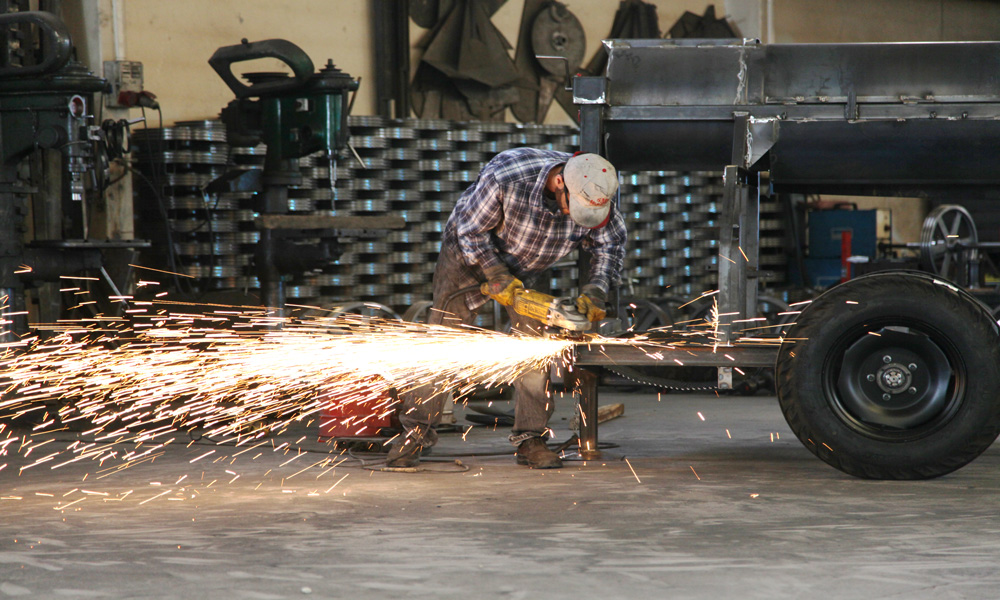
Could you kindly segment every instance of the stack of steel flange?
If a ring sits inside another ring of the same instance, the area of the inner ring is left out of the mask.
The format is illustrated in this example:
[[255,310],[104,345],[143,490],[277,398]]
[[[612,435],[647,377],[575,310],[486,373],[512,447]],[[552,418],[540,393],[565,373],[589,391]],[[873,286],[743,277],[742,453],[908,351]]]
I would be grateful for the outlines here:
[[134,132],[132,140],[135,159],[135,206],[137,234],[154,241],[152,248],[146,252],[145,261],[151,266],[162,268],[193,278],[193,286],[200,289],[227,289],[256,284],[246,278],[257,233],[246,225],[252,223],[253,213],[248,194],[207,196],[203,191],[208,184],[226,172],[232,165],[231,149],[226,142],[226,127],[217,121],[178,122],[174,127],[159,129],[140,129]]
[[[395,120],[366,116],[350,117],[352,152],[334,161],[321,153],[298,159],[303,182],[289,189],[288,213],[341,216],[400,215],[408,226],[376,238],[342,240],[344,253],[336,263],[317,271],[289,274],[286,295],[290,303],[326,307],[361,300],[387,305],[402,314],[409,306],[431,298],[431,280],[444,226],[459,194],[475,180],[482,165],[497,152],[513,147],[530,146],[573,152],[579,145],[575,127],[413,119]],[[262,168],[266,147],[229,147],[225,142],[225,128],[218,121],[201,121],[136,132],[136,207],[140,234],[158,241],[145,260],[158,269],[175,267],[182,274],[195,276],[199,290],[259,289],[252,262],[257,233],[254,228],[253,196],[251,192],[227,192],[210,196],[201,193],[206,184],[227,170]],[[718,261],[717,220],[723,185],[719,172],[657,172],[621,173],[621,206],[630,232],[624,274],[626,294],[635,297],[691,296],[713,289]],[[784,281],[783,223],[775,202],[764,201],[761,207],[761,267],[773,274],[768,281],[778,284]],[[537,286],[557,293],[572,290],[578,282],[574,255],[555,266]],[[492,327],[492,315],[487,314],[477,324]],[[169,256],[165,223],[175,251]],[[152,188],[161,189],[159,200]]]

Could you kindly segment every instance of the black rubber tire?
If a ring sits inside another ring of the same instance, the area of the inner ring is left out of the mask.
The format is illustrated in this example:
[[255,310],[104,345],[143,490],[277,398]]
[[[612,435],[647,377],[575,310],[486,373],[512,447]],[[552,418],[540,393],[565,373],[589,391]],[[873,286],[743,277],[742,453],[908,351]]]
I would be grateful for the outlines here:
[[[927,479],[947,474],[971,462],[991,445],[1000,432],[1000,330],[990,312],[969,294],[934,276],[911,272],[881,272],[851,280],[824,293],[802,311],[780,350],[776,366],[776,384],[780,406],[791,429],[811,453],[843,472],[867,479]],[[901,371],[907,386],[887,389],[881,385],[899,385],[898,372],[883,377],[899,360],[910,365]]]

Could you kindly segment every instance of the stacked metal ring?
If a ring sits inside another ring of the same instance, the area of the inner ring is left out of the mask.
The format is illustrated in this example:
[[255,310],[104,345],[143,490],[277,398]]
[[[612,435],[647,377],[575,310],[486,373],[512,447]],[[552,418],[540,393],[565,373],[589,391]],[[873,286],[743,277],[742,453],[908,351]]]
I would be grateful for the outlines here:
[[[340,216],[400,215],[408,222],[405,229],[386,232],[375,239],[341,239],[343,253],[339,260],[317,272],[288,274],[287,296],[296,303],[322,306],[364,300],[391,306],[401,314],[414,302],[431,300],[431,281],[444,226],[459,194],[475,181],[483,164],[498,152],[514,147],[528,146],[571,152],[578,149],[579,139],[576,127],[351,116],[351,150],[333,159],[322,152],[298,159],[303,182],[289,189],[289,213]],[[259,236],[253,224],[254,204],[252,193],[230,192],[207,198],[200,190],[227,169],[262,169],[267,147],[231,148],[226,144],[224,127],[219,121],[192,121],[169,128],[136,131],[136,206],[140,235],[156,241],[148,259],[165,267],[172,261],[204,289],[258,288],[253,262],[254,246]],[[718,251],[718,219],[724,186],[719,172],[621,172],[620,200],[629,233],[624,273],[627,293],[651,299],[667,295],[694,295],[717,287]],[[764,198],[761,203],[761,238],[760,261],[765,281],[772,284],[784,283],[784,219],[777,202]],[[559,294],[577,287],[575,253],[545,275],[537,285]],[[163,215],[165,211],[175,256],[168,257]],[[493,315],[485,313],[476,324],[490,327]],[[159,200],[152,190],[155,186],[161,190]]]

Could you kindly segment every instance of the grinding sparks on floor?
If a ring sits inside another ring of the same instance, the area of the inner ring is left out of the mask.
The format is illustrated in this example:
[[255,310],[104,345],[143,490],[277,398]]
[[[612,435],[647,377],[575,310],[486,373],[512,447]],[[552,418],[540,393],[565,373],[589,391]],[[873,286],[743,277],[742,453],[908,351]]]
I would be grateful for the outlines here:
[[[231,459],[268,443],[266,439],[332,407],[363,403],[384,415],[395,411],[398,394],[425,385],[463,395],[475,389],[510,384],[525,372],[551,367],[572,370],[573,348],[582,341],[556,337],[527,337],[471,328],[457,328],[349,315],[330,317],[284,317],[260,307],[189,305],[157,297],[146,301],[119,294],[111,299],[124,307],[120,315],[98,315],[35,326],[25,337],[6,336],[0,346],[0,472],[8,467],[5,456],[20,455],[18,474],[37,468],[57,469],[86,460],[97,464],[96,479],[106,478],[122,470],[156,460],[180,434],[242,449],[231,456],[209,450],[189,459],[191,465]],[[605,345],[639,344],[666,349],[687,345],[716,348],[717,309],[696,327],[658,329],[656,343],[643,334],[624,339],[589,336],[586,343]],[[313,468],[333,470],[334,457],[313,461],[307,466],[292,464],[300,455],[294,455],[279,466],[296,470],[288,479]],[[45,435],[63,431],[73,433],[76,441],[58,442]],[[0,302],[0,319],[14,315]],[[230,484],[241,477],[236,471],[226,471]],[[270,450],[289,452],[286,443]],[[650,357],[663,359],[654,349]],[[362,419],[350,425],[365,426]]]
[[[346,403],[382,397],[385,411],[390,411],[392,394],[428,384],[440,389],[468,389],[509,383],[526,370],[544,368],[567,353],[574,342],[545,338],[522,338],[491,332],[348,316],[303,321],[234,311],[218,311],[210,315],[168,313],[151,315],[149,328],[114,317],[100,317],[59,324],[50,338],[32,336],[0,346],[1,393],[0,415],[8,419],[31,418],[33,435],[71,427],[90,441],[36,453],[37,458],[21,471],[56,460],[56,467],[89,457],[102,463],[118,454],[111,447],[124,443],[148,446],[116,457],[130,464],[149,458],[171,441],[171,433],[196,431],[221,443],[248,444],[322,410],[332,402]],[[7,427],[0,431],[0,455],[14,446],[25,457],[44,446],[29,436],[18,437]],[[74,456],[68,461],[59,456],[66,450]]]

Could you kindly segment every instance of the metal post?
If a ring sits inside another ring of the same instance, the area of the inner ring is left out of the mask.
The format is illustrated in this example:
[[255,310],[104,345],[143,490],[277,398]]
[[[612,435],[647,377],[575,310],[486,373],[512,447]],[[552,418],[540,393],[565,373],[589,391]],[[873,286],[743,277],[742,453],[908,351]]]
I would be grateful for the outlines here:
[[376,33],[374,37],[375,72],[376,113],[387,118],[407,118],[410,112],[409,91],[409,24],[409,3],[392,0],[375,0],[372,5],[374,29]]
[[757,301],[759,288],[759,269],[760,227],[759,217],[760,211],[760,172],[751,172],[746,175],[744,189],[742,235],[740,241],[740,247],[743,251],[746,267],[745,276],[746,282],[745,286],[746,312],[748,318],[756,317],[758,313]]
[[[23,218],[23,206],[20,207],[14,194],[3,191],[0,195],[0,266],[3,270],[0,274],[0,324],[0,342],[11,342],[16,340],[19,334],[27,332],[27,319],[21,314],[25,309],[24,288],[16,272],[19,259],[23,254],[23,247],[21,243],[22,233],[20,229]],[[18,316],[11,315],[16,312]]]
[[739,336],[734,331],[734,321],[739,321],[746,318],[746,306],[745,302],[747,285],[746,277],[747,265],[740,250],[745,185],[741,182],[742,176],[740,167],[731,164],[724,169],[724,192],[719,221],[720,238],[719,243],[719,280],[718,309],[719,313],[718,334],[721,343],[729,343]]
[[[276,311],[275,315],[279,317],[284,316],[285,292],[284,279],[277,263],[279,259],[281,232],[270,229],[262,229],[255,250],[256,270],[260,285],[263,305]],[[272,173],[265,166],[264,190],[258,194],[256,206],[262,215],[277,215],[287,212],[288,185],[294,185],[284,178],[285,172]],[[287,172],[288,177],[293,177],[298,173]]]
[[750,121],[747,113],[739,112],[735,114],[732,156],[732,164],[724,168],[724,192],[719,224],[720,233],[719,290],[719,337],[721,342],[728,343],[740,337],[740,330],[746,327],[745,320],[757,314],[757,283],[759,263],[759,173],[748,171],[751,159],[749,141]]
[[604,77],[574,77],[573,82],[574,103],[579,107],[580,115],[580,150],[584,152],[602,154],[604,149],[603,138],[603,115],[606,102],[606,81]]
[[[580,151],[605,155],[604,138],[604,114],[607,103],[607,82],[605,77],[574,77],[573,81],[573,101],[580,109]],[[579,451],[582,458],[589,460],[601,458],[601,453],[598,448],[598,402],[597,377],[596,373],[576,366],[569,374],[570,384],[580,395],[578,407],[580,414],[580,444]],[[578,263],[579,271],[578,275],[582,279],[589,268],[589,258],[582,252]],[[617,302],[617,292],[611,296]]]
[[597,386],[598,378],[596,374],[589,370],[576,366],[567,375],[571,380],[572,388],[580,394],[578,408],[580,415],[579,453],[585,460],[593,460],[601,458],[601,453],[598,447],[598,391]]

